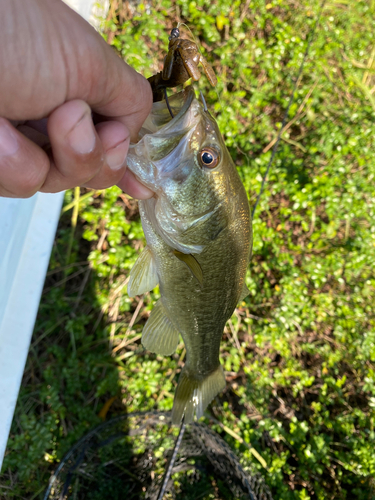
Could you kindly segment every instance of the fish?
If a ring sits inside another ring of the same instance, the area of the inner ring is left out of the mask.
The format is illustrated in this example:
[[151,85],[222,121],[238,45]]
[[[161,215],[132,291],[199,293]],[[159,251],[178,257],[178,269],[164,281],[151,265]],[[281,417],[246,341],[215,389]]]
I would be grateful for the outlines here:
[[216,121],[196,96],[192,85],[169,97],[169,110],[165,100],[154,103],[150,114],[141,129],[138,142],[130,145],[127,160],[128,167],[140,181],[154,192],[154,197],[138,202],[141,220],[147,244],[130,272],[127,292],[129,296],[139,295],[152,290],[159,284],[160,295],[143,329],[142,344],[147,350],[162,355],[170,355],[175,352],[181,335],[186,348],[186,361],[179,378],[172,410],[172,425],[179,425],[182,420],[187,424],[202,416],[209,403],[226,385],[224,373],[219,357],[221,339],[225,325],[233,313],[238,302],[248,295],[245,278],[252,251],[252,226],[248,198],[235,165],[226,147]]

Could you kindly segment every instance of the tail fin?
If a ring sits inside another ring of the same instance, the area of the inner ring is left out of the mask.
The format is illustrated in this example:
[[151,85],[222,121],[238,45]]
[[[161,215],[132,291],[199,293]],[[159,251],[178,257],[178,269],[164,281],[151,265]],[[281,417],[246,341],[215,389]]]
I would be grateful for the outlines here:
[[182,370],[174,399],[174,403],[172,413],[172,425],[180,425],[183,415],[185,415],[184,423],[192,423],[195,413],[198,419],[202,416],[204,411],[213,398],[224,388],[226,384],[223,369],[220,364],[219,367],[204,378],[198,377],[186,366]]

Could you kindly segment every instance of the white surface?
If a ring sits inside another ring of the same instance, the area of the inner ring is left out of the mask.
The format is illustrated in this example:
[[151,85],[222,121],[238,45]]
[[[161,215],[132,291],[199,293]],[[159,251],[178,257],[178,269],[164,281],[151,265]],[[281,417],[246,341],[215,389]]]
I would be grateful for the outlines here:
[[[4,454],[26,360],[44,281],[63,199],[63,193],[52,195],[38,193],[30,199],[23,200],[0,198],[0,470]],[[85,19],[89,19],[94,0],[66,0],[66,3],[82,15]]]
[[27,356],[30,342],[50,255],[64,194],[52,195],[38,194],[28,200],[0,199],[0,355],[0,467],[2,461]]
[[67,4],[76,11],[84,18],[87,20],[89,19],[94,1],[95,0],[64,0],[66,4]]

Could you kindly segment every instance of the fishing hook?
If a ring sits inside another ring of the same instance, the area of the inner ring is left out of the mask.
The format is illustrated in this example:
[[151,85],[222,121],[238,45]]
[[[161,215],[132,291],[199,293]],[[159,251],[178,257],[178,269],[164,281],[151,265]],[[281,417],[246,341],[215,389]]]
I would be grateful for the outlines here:
[[200,93],[201,99],[203,103],[204,109],[205,112],[209,112],[208,111],[205,99],[201,90]]
[[173,120],[174,116],[168,100],[168,97],[166,88],[164,86],[164,93],[165,99],[167,106],[169,112]]

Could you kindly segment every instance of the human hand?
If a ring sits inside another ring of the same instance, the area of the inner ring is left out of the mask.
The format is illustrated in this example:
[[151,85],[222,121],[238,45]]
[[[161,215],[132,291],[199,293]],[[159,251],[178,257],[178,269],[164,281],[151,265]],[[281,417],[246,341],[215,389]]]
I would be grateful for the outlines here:
[[[135,140],[140,129],[151,108],[153,95],[146,79],[121,60],[96,31],[76,13],[59,0],[0,0],[0,196],[26,198],[37,192],[56,192],[77,186],[102,189],[116,184],[133,197],[143,199],[151,196],[152,192],[137,181],[133,174],[126,169],[125,162],[130,140]],[[93,123],[92,110],[97,124]]]

